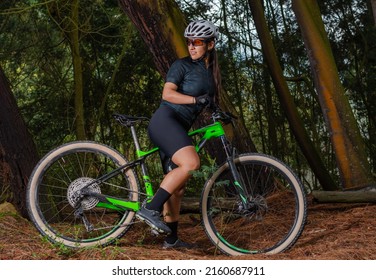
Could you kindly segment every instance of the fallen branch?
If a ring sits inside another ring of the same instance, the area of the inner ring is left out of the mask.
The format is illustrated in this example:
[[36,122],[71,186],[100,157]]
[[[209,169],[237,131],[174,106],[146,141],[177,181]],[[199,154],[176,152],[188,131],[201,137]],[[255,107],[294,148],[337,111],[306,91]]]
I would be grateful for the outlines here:
[[196,197],[183,197],[181,204],[181,213],[200,213],[200,198]]
[[369,190],[363,191],[365,190],[351,191],[313,191],[312,194],[316,202],[325,203],[376,203],[376,192],[373,188],[373,190]]

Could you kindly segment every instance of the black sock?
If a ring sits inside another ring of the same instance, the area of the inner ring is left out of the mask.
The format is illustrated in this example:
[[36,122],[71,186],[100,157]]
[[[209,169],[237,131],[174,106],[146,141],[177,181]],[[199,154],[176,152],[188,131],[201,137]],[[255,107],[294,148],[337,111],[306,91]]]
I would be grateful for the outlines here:
[[166,236],[165,241],[170,244],[171,244],[175,243],[178,239],[178,221],[174,222],[167,222],[166,225],[171,229],[171,233],[170,234]]
[[162,212],[164,203],[171,197],[171,194],[162,188],[159,188],[154,196],[150,202],[146,204],[146,208],[150,210],[155,210],[159,212]]

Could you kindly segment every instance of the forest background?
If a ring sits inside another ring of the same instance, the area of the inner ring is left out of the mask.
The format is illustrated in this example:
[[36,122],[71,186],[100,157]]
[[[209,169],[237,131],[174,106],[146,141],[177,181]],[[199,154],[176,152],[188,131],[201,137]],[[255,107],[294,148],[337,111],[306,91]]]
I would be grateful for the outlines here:
[[[241,151],[257,151],[273,155],[290,165],[298,174],[308,192],[327,191],[372,190],[375,186],[376,146],[376,58],[375,1],[341,0],[296,1],[270,0],[260,1],[232,0],[204,1],[175,1],[79,0],[61,1],[12,0],[0,2],[0,202],[11,201],[22,215],[26,216],[24,194],[28,179],[39,158],[56,146],[75,139],[91,139],[108,144],[120,150],[129,158],[134,156],[129,132],[117,125],[110,116],[115,112],[150,117],[159,104],[165,74],[170,64],[178,57],[187,55],[182,33],[187,22],[193,19],[207,18],[219,27],[221,34],[217,44],[222,72],[224,91],[220,105],[238,115],[238,123],[231,132]],[[188,195],[197,194],[202,185],[193,180]],[[151,171],[155,173],[157,187],[161,172],[157,159]],[[364,193],[363,201],[374,201],[373,191]],[[210,149],[203,166],[216,157]],[[151,145],[144,130],[142,145]]]

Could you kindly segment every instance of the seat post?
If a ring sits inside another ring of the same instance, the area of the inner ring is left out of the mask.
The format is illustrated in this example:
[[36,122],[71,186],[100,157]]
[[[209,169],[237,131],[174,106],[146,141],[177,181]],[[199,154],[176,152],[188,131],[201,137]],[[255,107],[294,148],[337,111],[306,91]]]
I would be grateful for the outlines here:
[[[140,164],[141,166],[141,170],[143,177],[145,183],[146,193],[151,196],[153,195],[153,190],[148,173],[148,170],[146,165],[144,161],[142,160]],[[135,125],[130,125],[131,132],[133,140],[135,145],[136,151],[141,151],[141,150],[135,127],[133,126]]]
[[135,145],[135,147],[138,152],[140,149],[141,151],[139,142],[135,128],[132,124],[130,127],[133,140],[133,141]]

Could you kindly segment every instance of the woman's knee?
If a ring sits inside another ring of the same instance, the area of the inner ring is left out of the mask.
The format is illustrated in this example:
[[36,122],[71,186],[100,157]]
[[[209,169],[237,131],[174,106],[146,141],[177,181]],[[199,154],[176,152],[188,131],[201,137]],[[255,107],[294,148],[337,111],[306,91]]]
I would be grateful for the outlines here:
[[184,168],[182,169],[189,171],[194,171],[199,169],[200,167],[200,159],[193,147],[185,147],[180,150],[173,155],[172,160],[178,167]]
[[199,169],[200,167],[200,162],[199,158],[188,158],[180,164],[180,168],[181,166],[184,170],[191,171],[195,171]]

